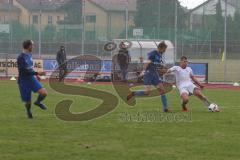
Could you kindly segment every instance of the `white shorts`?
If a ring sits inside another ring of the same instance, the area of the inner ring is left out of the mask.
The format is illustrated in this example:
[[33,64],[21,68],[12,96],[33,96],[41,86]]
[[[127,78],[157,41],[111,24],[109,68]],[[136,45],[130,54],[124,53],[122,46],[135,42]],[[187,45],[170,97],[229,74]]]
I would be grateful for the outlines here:
[[192,95],[194,91],[195,88],[199,88],[195,85],[193,84],[192,84],[179,88],[180,95],[184,94],[182,93],[187,93],[188,95]]

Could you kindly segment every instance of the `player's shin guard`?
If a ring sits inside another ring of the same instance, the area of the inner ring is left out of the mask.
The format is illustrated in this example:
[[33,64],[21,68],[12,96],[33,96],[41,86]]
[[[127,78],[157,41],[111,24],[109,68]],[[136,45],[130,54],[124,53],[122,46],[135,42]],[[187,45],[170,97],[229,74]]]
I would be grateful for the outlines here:
[[26,102],[25,106],[28,118],[31,119],[33,118],[31,110],[31,102],[27,103]]
[[161,100],[163,107],[163,111],[167,110],[168,108],[168,104],[167,97],[164,93],[162,96],[161,94]]
[[207,99],[203,99],[205,100],[202,100],[204,104],[206,107],[210,106],[211,102]]
[[39,94],[38,99],[37,97],[36,103],[41,103],[46,97],[46,95],[43,95]]
[[207,99],[208,98],[202,95],[200,95],[199,98],[204,104],[206,107],[210,106],[211,102]]
[[47,108],[44,104],[40,103],[46,98],[46,95],[42,95],[40,93],[37,99],[34,104],[39,107],[43,110],[47,110]]

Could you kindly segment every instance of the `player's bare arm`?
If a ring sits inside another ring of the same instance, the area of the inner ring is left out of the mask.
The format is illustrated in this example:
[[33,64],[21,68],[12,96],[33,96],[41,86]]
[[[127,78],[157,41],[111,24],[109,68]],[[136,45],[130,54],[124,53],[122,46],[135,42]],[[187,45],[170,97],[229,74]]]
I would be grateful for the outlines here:
[[203,89],[205,86],[199,82],[195,76],[191,75],[191,78],[195,84],[196,84],[201,88]]

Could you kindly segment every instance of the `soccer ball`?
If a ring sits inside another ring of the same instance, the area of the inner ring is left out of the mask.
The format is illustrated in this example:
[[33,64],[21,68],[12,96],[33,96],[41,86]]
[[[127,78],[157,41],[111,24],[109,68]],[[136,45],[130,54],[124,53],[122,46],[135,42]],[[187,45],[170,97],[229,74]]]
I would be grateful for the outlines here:
[[211,105],[210,103],[210,106],[208,108],[210,112],[220,112],[219,108],[217,104],[212,103]]

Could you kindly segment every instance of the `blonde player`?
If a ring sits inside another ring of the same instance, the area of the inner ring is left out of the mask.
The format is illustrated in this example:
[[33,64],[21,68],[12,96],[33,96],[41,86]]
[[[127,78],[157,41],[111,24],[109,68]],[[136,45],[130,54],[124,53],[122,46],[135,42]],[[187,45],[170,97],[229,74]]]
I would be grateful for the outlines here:
[[[188,61],[187,57],[183,56],[182,56],[180,60],[180,64],[179,66],[175,66],[171,68],[167,71],[167,74],[172,73],[174,73],[176,78],[176,85],[180,93],[180,94],[182,101],[182,110],[185,112],[189,111],[188,110],[187,105],[189,101],[189,96],[192,95],[196,96],[197,97],[208,107],[210,106],[211,102],[202,94],[201,89],[205,88],[204,87],[204,85],[203,85],[194,77],[192,69],[189,67],[187,67],[188,63]],[[216,110],[217,112],[220,110]]]

